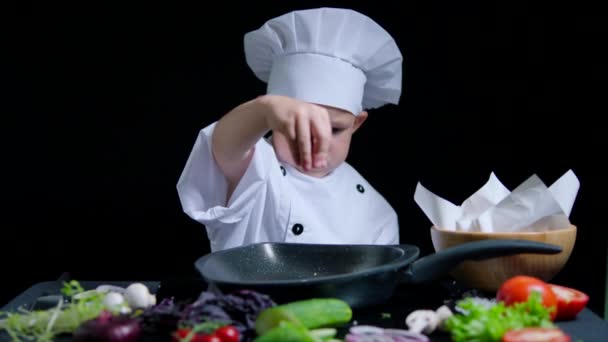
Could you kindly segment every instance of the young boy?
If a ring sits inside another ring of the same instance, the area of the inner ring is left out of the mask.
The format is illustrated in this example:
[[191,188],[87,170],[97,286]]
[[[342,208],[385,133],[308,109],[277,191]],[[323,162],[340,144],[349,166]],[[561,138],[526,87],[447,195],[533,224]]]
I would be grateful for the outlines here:
[[[291,12],[268,21],[260,28],[245,35],[244,43],[247,63],[256,76],[267,83],[267,93],[236,107],[216,122],[201,130],[177,185],[178,192],[185,214],[205,225],[213,251],[254,243],[271,241],[278,242],[335,244],[399,244],[398,219],[393,207],[346,161],[352,136],[368,117],[365,109],[376,108],[389,103],[398,104],[401,92],[402,56],[395,42],[387,32],[370,18],[351,10],[330,8],[320,8]],[[268,131],[272,133],[269,138],[263,138]]]

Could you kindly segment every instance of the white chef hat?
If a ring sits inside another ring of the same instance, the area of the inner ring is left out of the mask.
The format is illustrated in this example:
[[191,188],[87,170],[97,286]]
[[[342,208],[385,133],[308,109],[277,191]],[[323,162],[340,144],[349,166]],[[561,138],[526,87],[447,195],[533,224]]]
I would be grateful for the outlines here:
[[305,101],[340,108],[357,115],[364,109],[376,108],[389,103],[398,104],[401,93],[402,69],[402,56],[393,38],[380,26],[370,18],[350,9],[318,8],[290,12],[270,20],[258,29],[247,33],[244,38],[245,55],[247,63],[257,77],[267,83],[267,93],[292,97]]

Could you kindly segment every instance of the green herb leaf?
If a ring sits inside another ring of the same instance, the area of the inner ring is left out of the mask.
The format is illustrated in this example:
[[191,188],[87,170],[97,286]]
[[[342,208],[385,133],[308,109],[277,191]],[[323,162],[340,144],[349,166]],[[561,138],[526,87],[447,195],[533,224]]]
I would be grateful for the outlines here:
[[475,302],[473,298],[467,298],[458,302],[457,307],[465,312],[465,314],[457,314],[450,317],[446,322],[446,327],[455,342],[467,341],[472,342],[493,342],[500,341],[503,335],[509,330],[527,327],[552,327],[554,326],[550,318],[550,311],[542,305],[542,300],[540,294],[536,293],[532,293],[529,297],[527,302],[518,303],[511,306],[505,306],[503,301],[489,307]]
[[69,282],[63,282],[63,288],[61,289],[61,293],[62,293],[68,297],[72,297],[76,294],[83,292],[84,292],[84,290],[78,281],[74,280],[73,280]]

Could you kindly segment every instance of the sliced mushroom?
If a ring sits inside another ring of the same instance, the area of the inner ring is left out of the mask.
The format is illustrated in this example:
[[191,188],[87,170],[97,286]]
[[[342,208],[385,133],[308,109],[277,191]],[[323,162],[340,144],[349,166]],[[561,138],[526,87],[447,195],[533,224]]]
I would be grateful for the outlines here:
[[408,315],[406,319],[406,323],[410,331],[418,333],[430,334],[436,329],[440,321],[439,316],[435,311],[431,310],[416,310]]

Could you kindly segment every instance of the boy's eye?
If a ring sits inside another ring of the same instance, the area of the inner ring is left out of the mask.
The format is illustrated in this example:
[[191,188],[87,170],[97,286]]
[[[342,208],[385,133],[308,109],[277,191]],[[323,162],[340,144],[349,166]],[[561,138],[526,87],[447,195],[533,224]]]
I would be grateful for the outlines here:
[[343,129],[345,128],[340,128],[332,127],[332,134],[337,134],[345,130]]

